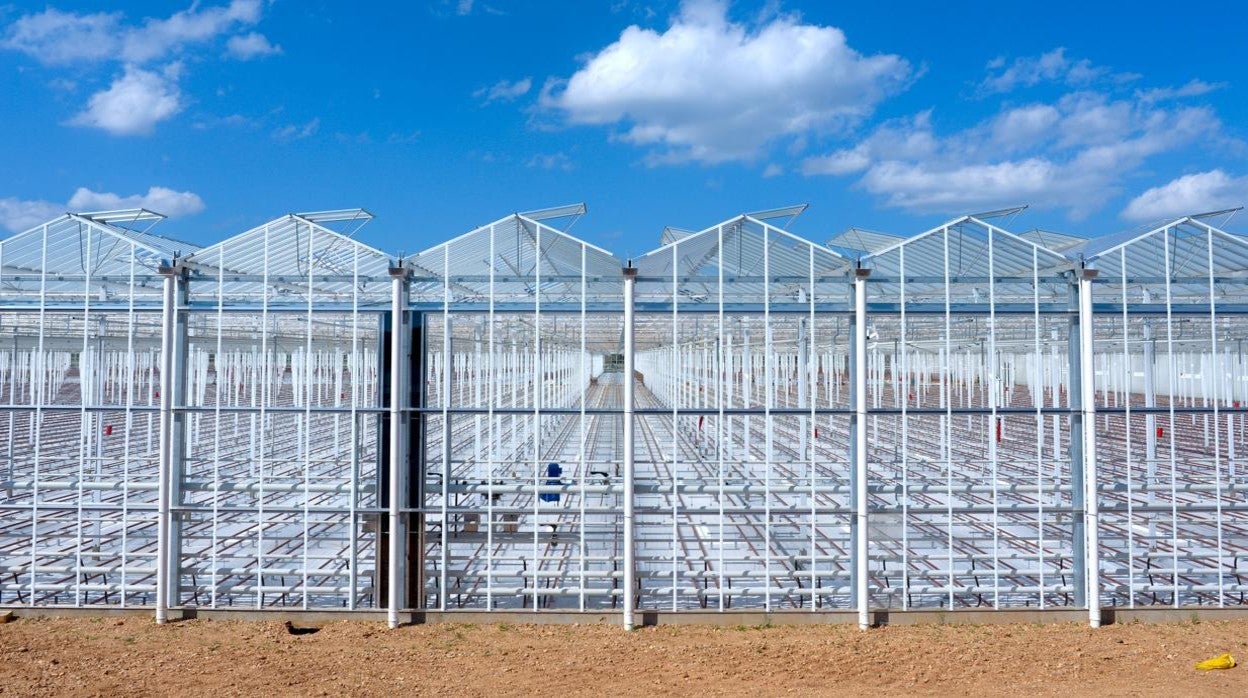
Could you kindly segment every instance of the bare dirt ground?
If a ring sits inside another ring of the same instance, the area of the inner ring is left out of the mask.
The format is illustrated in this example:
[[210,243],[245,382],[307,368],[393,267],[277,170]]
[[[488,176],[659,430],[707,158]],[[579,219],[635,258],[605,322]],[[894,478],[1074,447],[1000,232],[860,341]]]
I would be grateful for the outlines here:
[[160,626],[141,618],[28,619],[0,625],[0,695],[454,695],[771,695],[935,694],[946,695],[1248,695],[1248,666],[1217,672],[1195,672],[1193,662],[1230,650],[1248,663],[1248,621],[1116,625],[1094,631],[1080,625],[896,626],[864,632],[841,626],[715,628],[700,626],[646,628],[629,634],[614,626],[424,625],[389,631],[380,625],[355,621],[329,623],[313,634],[291,635],[282,623],[191,620]]

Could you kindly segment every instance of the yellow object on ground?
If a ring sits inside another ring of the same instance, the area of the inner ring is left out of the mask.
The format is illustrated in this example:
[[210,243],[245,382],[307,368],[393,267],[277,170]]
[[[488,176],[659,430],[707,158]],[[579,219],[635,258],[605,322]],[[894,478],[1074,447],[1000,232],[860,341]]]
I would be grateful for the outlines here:
[[1225,654],[1202,661],[1195,664],[1196,670],[1219,670],[1232,668],[1237,665],[1234,658],[1229,652]]

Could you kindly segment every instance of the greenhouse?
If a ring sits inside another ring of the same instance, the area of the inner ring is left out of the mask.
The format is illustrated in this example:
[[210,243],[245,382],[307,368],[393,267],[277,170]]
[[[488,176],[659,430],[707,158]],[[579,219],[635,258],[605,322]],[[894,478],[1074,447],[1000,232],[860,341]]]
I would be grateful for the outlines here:
[[963,216],[906,237],[853,228],[821,244],[787,230],[804,206],[739,215],[694,232],[668,227],[645,256],[625,260],[568,232],[586,207],[575,205],[508,215],[415,255],[399,258],[361,242],[370,213],[359,209],[284,215],[205,247],[166,237],[161,215],[144,210],[70,213],[0,241],[0,607],[150,610],[159,621],[210,611],[373,613],[391,623],[524,612],[570,622],[607,615],[631,629],[657,617],[701,618],[738,612],[874,625],[882,613],[1030,610],[1077,612],[1096,627],[1106,609],[1243,607],[1248,589],[1247,408],[1248,239],[1220,229],[1227,212],[1196,215],[1121,234],[1082,238],[1039,230],[1010,233],[999,213]]

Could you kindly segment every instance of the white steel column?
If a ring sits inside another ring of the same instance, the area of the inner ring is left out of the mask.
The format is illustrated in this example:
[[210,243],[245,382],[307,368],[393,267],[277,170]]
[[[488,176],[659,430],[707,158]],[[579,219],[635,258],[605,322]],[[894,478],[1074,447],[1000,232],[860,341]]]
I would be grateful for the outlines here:
[[859,627],[864,630],[870,627],[869,603],[868,525],[867,464],[867,409],[866,398],[867,376],[866,349],[867,341],[866,308],[866,284],[870,269],[855,268],[854,287],[854,305],[855,319],[853,343],[853,353],[854,361],[852,367],[854,423],[853,439],[854,469],[854,591]]
[[387,622],[391,629],[399,626],[399,610],[406,605],[406,555],[407,531],[402,510],[407,490],[408,441],[405,415],[408,399],[408,358],[410,334],[408,319],[408,269],[400,267],[390,269],[392,288],[390,365],[389,444],[389,493],[388,510],[389,522],[387,596]]
[[634,528],[634,420],[635,378],[634,335],[635,329],[634,300],[637,269],[631,266],[624,269],[624,326],[623,435],[624,462],[623,467],[623,625],[626,630],[634,630],[635,592],[634,588],[636,581]]
[[1084,268],[1078,271],[1079,333],[1081,410],[1083,414],[1082,452],[1083,464],[1085,559],[1084,570],[1086,577],[1086,594],[1090,626],[1094,628],[1100,627],[1101,619],[1099,577],[1099,509],[1095,419],[1096,415],[1095,396],[1095,368],[1092,360],[1093,352],[1092,280],[1097,276],[1097,270]]
[[[450,281],[450,245],[445,245],[443,251],[442,363],[441,390],[442,464],[440,502],[440,540],[439,547],[438,610],[447,611],[447,595],[450,534],[450,516],[448,512],[449,496],[449,483],[452,473],[452,418],[450,410],[454,377],[454,360],[452,336],[452,317],[449,311],[451,298]],[[540,434],[534,429],[535,449]],[[427,476],[423,472],[419,475],[423,479]],[[534,400],[539,398],[535,389]],[[423,497],[420,503],[424,508]],[[422,548],[422,567],[424,552]],[[535,260],[540,258],[535,253]],[[535,504],[537,499],[535,491]]]
[[182,270],[175,266],[161,267],[159,271],[163,276],[160,382],[158,486],[157,568],[155,621],[160,624],[166,623],[171,600],[176,601],[176,568],[178,563],[173,553],[172,503],[175,450],[180,441],[174,438],[174,396],[175,375],[181,362],[178,360],[177,317]]
[[[1149,410],[1146,415],[1145,443],[1146,483],[1148,491],[1147,501],[1149,505],[1155,504],[1156,493],[1154,488],[1157,472],[1157,414],[1152,411],[1156,406],[1155,367],[1155,341],[1151,321],[1146,320],[1143,325],[1142,342],[1143,346],[1142,359],[1144,399],[1144,406]],[[1143,296],[1143,304],[1147,305],[1152,303],[1149,292],[1145,290]],[[1150,514],[1150,520],[1154,519]]]

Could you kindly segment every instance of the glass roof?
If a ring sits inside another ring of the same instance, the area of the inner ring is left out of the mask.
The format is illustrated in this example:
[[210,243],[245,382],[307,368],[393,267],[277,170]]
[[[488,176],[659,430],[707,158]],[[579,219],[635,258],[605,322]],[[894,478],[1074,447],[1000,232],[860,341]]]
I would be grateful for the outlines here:
[[1067,257],[972,216],[964,216],[863,257],[862,265],[872,270],[869,282],[869,301],[919,303],[1006,303],[1063,302],[1068,296],[1069,281],[1061,275],[1073,265]]
[[620,302],[623,292],[622,263],[615,255],[525,214],[512,214],[407,258],[406,263],[426,271],[417,274],[412,294],[413,301],[487,304],[492,297],[497,303],[540,303]]
[[1183,217],[1144,231],[1136,230],[1095,239],[1069,253],[1100,272],[1096,280],[1098,300],[1119,301],[1125,287],[1128,302],[1165,303],[1185,303],[1208,304],[1211,292],[1218,303],[1242,303],[1248,300],[1248,239],[1221,230],[1195,217]]
[[802,303],[812,298],[817,302],[845,302],[849,291],[845,278],[851,262],[832,250],[747,215],[741,215],[695,233],[676,237],[663,246],[637,259],[639,300],[670,300],[674,290],[679,303],[719,303],[721,290],[724,303],[761,303],[768,299],[772,303]]
[[[963,216],[909,238],[852,227],[821,246],[768,222],[797,215],[802,206],[739,216],[695,232],[668,227],[662,246],[634,260],[638,273],[637,297],[640,304],[730,305],[747,312],[768,302],[771,308],[796,310],[799,304],[848,304],[854,266],[869,268],[869,302],[920,304],[1069,304],[1070,271],[1082,264],[1097,269],[1097,303],[1209,303],[1248,303],[1248,239],[1213,226],[1207,213],[1092,239],[1037,229],[1017,235],[976,216]],[[120,302],[132,298],[159,304],[161,266],[180,264],[188,270],[191,303],[320,303],[380,306],[390,303],[390,268],[401,262],[353,237],[372,216],[361,209],[284,215],[205,248],[151,232],[164,216],[136,209],[63,215],[0,241],[0,299],[8,303]],[[623,298],[622,259],[567,232],[586,211],[582,204],[506,216],[400,261],[411,270],[412,303],[434,308],[449,303],[469,310],[534,308],[557,305],[612,311]]]
[[287,214],[197,252],[181,260],[190,272],[190,300],[216,302],[220,300],[243,301],[294,302],[312,299],[330,302],[384,302],[389,300],[391,256],[331,229],[317,220],[315,214]]
[[[69,300],[86,296],[105,301],[131,297],[150,296],[159,301],[161,289],[158,270],[178,256],[198,249],[195,245],[150,233],[150,228],[164,217],[140,210],[91,213],[69,213],[0,241],[0,298]],[[139,224],[136,228],[128,227],[128,223]]]

